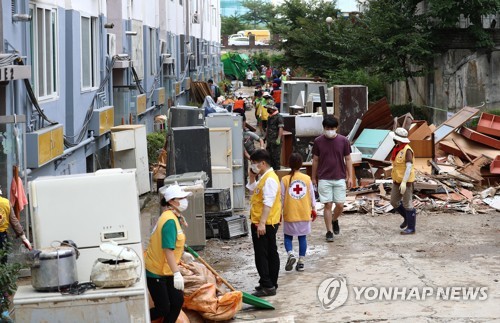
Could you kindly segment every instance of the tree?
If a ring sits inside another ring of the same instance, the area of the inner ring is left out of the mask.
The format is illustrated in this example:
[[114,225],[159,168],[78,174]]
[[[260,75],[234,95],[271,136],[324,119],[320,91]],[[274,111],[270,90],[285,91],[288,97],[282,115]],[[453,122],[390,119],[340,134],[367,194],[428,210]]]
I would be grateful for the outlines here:
[[367,66],[369,70],[381,76],[386,82],[405,81],[410,103],[412,101],[409,80],[415,77],[426,75],[432,68],[433,57],[434,57],[432,36],[428,15],[419,11],[418,4],[421,0],[371,0],[368,5],[368,9],[365,15],[359,19],[359,23],[355,25],[354,37],[358,41],[351,43],[351,50],[356,56],[353,62],[358,66]]
[[242,0],[242,6],[249,10],[241,16],[244,21],[252,25],[255,30],[259,25],[267,27],[272,20],[275,14],[275,10],[273,4],[269,2],[261,0]]
[[500,0],[428,0],[429,15],[431,15],[436,28],[455,28],[460,19],[461,15],[465,18],[469,19],[471,24],[468,29],[470,33],[477,41],[478,47],[491,47],[495,45],[489,33],[483,28],[482,17],[491,14],[497,14],[500,10]]
[[229,35],[234,34],[241,30],[244,30],[246,27],[242,20],[242,17],[237,15],[227,16],[229,17],[222,16],[221,19],[221,35]]
[[300,0],[286,0],[279,8],[278,6],[276,18],[271,22],[270,27],[272,33],[281,36],[282,41],[274,45],[283,50],[288,61],[293,66],[299,66],[303,67],[310,72],[322,76],[328,70],[337,67],[338,61],[332,58],[332,44],[328,42],[328,32],[325,20],[326,16],[336,16],[338,10],[334,8],[334,3],[321,0],[314,0],[307,2]]

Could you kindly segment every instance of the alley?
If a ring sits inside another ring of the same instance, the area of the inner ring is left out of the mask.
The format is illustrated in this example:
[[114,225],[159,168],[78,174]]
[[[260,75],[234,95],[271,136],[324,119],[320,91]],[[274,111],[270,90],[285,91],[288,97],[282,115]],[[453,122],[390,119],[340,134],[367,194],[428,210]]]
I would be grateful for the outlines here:
[[[261,310],[245,305],[235,318],[233,322],[359,322],[363,321],[418,322],[450,322],[463,321],[490,322],[500,319],[500,309],[497,305],[500,299],[499,284],[500,275],[499,234],[500,222],[497,212],[475,215],[453,212],[430,212],[418,214],[418,234],[403,237],[399,233],[400,216],[392,214],[375,216],[353,213],[344,215],[341,219],[341,232],[332,243],[325,243],[323,218],[319,217],[313,224],[313,231],[310,236],[305,271],[300,273],[295,271],[286,272],[284,268],[286,257],[281,229],[278,234],[281,265],[278,292],[276,296],[266,298],[275,306],[277,310]],[[207,261],[238,289],[251,292],[259,280],[254,264],[251,236],[230,240],[210,239],[200,254]],[[430,287],[435,289],[439,287],[487,287],[487,300],[479,301],[436,300],[435,294],[424,300],[356,300],[353,287],[371,287]],[[331,311],[323,310],[317,296],[318,287],[322,281],[331,277],[343,277],[347,280],[349,296],[344,305]],[[141,214],[144,231],[154,220],[157,215],[157,200],[154,195]]]

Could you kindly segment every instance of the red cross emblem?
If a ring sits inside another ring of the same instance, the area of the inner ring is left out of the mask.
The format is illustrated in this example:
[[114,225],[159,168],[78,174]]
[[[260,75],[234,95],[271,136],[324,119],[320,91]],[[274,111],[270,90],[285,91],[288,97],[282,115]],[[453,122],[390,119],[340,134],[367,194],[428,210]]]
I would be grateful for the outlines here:
[[303,190],[301,186],[297,184],[296,184],[294,188],[293,189],[293,190],[297,195],[300,194],[301,191]]
[[288,191],[291,198],[296,199],[300,199],[304,197],[307,191],[307,187],[305,183],[301,180],[293,180],[289,187]]

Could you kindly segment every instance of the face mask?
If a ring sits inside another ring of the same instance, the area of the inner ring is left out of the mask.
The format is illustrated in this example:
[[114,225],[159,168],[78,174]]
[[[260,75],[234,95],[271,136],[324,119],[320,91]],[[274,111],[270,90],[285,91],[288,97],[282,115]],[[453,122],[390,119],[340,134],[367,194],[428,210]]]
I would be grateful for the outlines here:
[[260,170],[257,164],[251,164],[251,170],[256,174],[257,174],[261,171]]
[[336,130],[325,130],[324,133],[327,138],[333,138],[336,134]]
[[184,198],[184,199],[179,200],[179,206],[176,208],[181,212],[185,211],[188,207],[189,204],[187,199]]

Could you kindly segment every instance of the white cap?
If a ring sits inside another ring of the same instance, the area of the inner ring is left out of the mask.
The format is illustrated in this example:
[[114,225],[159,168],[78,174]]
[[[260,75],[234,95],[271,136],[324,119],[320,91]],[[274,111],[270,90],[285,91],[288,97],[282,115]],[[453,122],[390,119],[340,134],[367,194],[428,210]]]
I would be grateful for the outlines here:
[[262,96],[265,97],[266,96],[270,96],[270,93],[266,91],[267,92],[263,92]]
[[193,193],[184,191],[179,185],[172,185],[168,187],[162,192],[164,196],[164,197],[167,202],[175,198],[184,198],[191,195]]
[[408,132],[406,129],[402,128],[398,128],[393,132],[391,132],[391,137],[392,135],[393,139],[399,141],[403,143],[409,143],[410,141],[408,138]]

